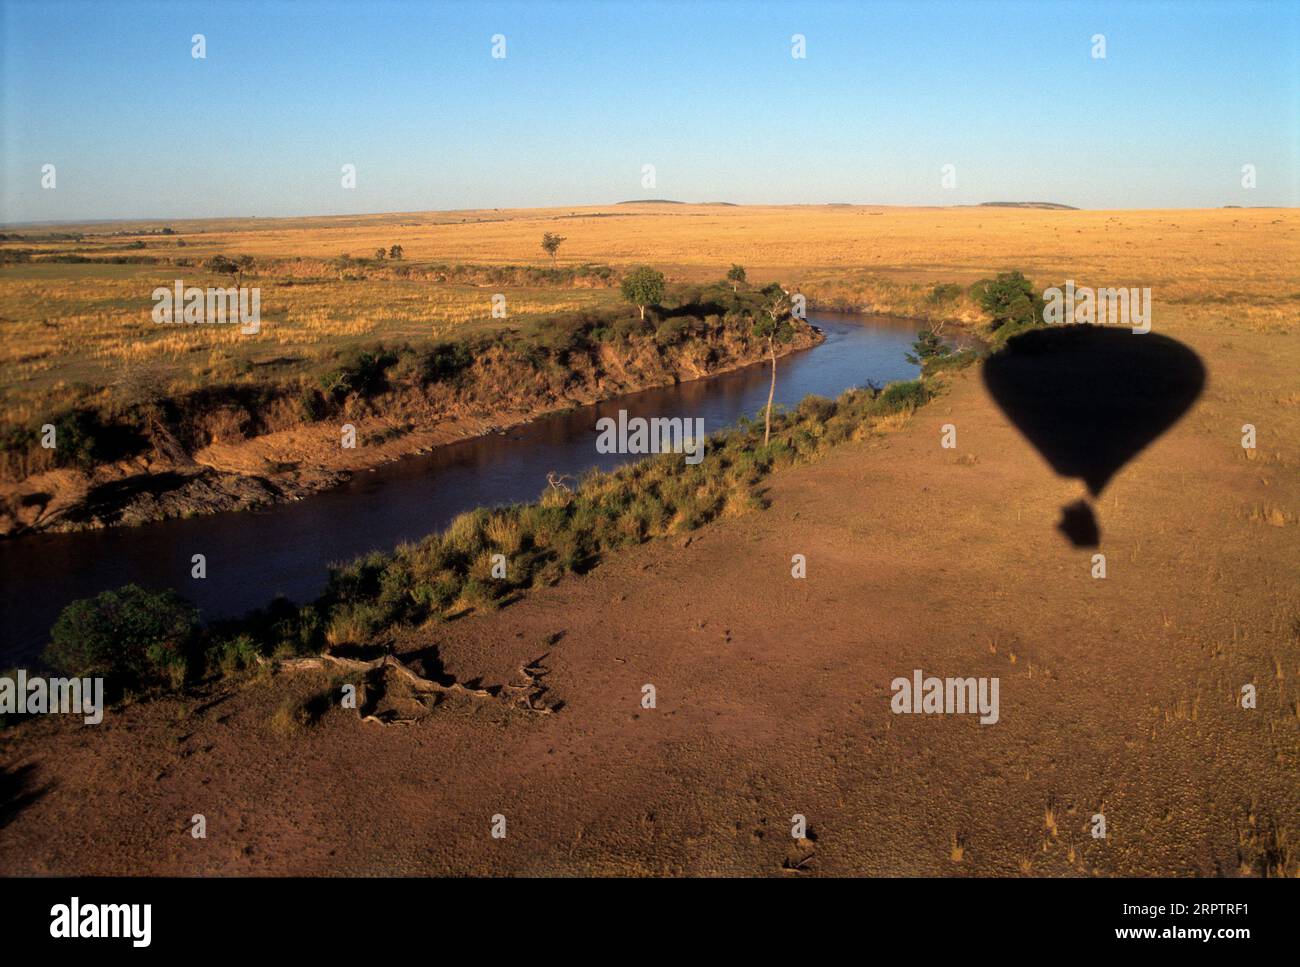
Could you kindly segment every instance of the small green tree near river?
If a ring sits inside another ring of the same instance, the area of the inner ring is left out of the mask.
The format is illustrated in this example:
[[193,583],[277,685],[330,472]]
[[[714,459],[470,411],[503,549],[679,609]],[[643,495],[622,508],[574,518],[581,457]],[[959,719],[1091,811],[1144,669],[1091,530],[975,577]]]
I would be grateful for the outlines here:
[[119,695],[124,691],[140,691],[155,687],[178,687],[184,681],[199,625],[199,611],[171,590],[156,592],[131,584],[85,599],[78,600],[64,609],[51,630],[51,640],[43,655],[45,662],[61,674],[77,677],[103,677],[111,695]]
[[792,321],[790,295],[779,284],[773,283],[762,290],[766,301],[763,312],[755,321],[753,333],[756,337],[766,340],[771,364],[771,381],[765,415],[764,447],[768,445],[770,439],[772,411],[776,380],[776,343],[790,343],[795,331]]
[[940,361],[951,355],[951,350],[943,340],[943,323],[935,323],[928,328],[918,332],[916,341],[911,346],[911,352],[905,355],[907,362],[921,367],[923,376],[931,361]]
[[665,280],[663,274],[644,265],[632,270],[622,281],[621,286],[622,294],[626,300],[639,308],[640,318],[644,321],[646,306],[658,305],[662,302],[665,291]]
[[970,294],[988,314],[990,318],[989,328],[993,335],[992,343],[998,347],[1015,334],[1043,323],[1044,300],[1034,284],[1018,271],[1000,273],[993,279],[983,279],[971,286]]

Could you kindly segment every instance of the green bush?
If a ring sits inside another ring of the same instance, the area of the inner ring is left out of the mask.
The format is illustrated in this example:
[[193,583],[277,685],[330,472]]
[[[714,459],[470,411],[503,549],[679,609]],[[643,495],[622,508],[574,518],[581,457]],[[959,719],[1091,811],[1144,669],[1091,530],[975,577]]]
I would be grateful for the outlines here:
[[687,335],[690,327],[689,320],[679,316],[666,319],[657,326],[656,335],[656,343],[662,347],[671,346],[681,342]]
[[199,611],[172,591],[153,592],[132,584],[66,606],[51,630],[51,640],[44,653],[44,660],[59,673],[79,677],[104,677],[107,687],[116,694],[126,689],[137,691],[161,685],[178,685],[185,677],[198,629]]
[[306,387],[301,392],[298,399],[298,406],[300,417],[306,422],[316,422],[325,418],[328,414],[328,406],[322,394],[316,389]]
[[423,359],[422,375],[425,382],[432,383],[445,382],[453,379],[470,366],[473,362],[474,355],[469,345],[464,342],[443,342],[434,346]]
[[878,403],[884,412],[897,412],[916,408],[924,404],[929,398],[929,392],[920,380],[891,383],[878,397]]
[[808,395],[797,405],[794,412],[797,419],[802,420],[810,420],[820,423],[824,423],[836,414],[837,406],[836,402],[825,397],[814,395]]
[[927,360],[924,367],[924,372],[927,376],[943,371],[961,370],[975,362],[980,358],[980,353],[972,349],[964,349]]
[[124,423],[108,422],[97,410],[77,408],[65,412],[54,419],[56,461],[61,466],[74,466],[87,471],[98,463],[119,459],[141,449],[144,444],[137,429]]
[[999,273],[995,279],[982,279],[971,287],[971,295],[990,316],[990,328],[995,331],[1008,326],[1018,330],[1042,323],[1044,303],[1031,282],[1018,271]]
[[320,385],[326,396],[336,403],[340,403],[350,396],[369,398],[388,388],[387,370],[399,360],[399,354],[380,345],[370,348],[353,348],[343,354],[337,366],[326,371],[320,378]]
[[241,634],[232,639],[220,641],[205,652],[205,661],[208,667],[220,671],[222,675],[231,675],[239,671],[251,668],[256,665],[261,654],[261,649],[256,641],[248,634]]

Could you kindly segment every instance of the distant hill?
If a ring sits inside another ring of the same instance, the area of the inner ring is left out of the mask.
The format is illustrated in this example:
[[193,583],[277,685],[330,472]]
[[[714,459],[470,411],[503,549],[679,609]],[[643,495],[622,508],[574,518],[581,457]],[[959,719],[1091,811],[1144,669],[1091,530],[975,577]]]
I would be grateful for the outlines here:
[[623,205],[636,204],[671,204],[678,205],[687,203],[678,200],[664,199],[633,199],[618,202],[617,204]]
[[1076,207],[1058,203],[1040,202],[984,202],[977,207],[1003,207],[1033,209],[1062,210],[1080,210]]

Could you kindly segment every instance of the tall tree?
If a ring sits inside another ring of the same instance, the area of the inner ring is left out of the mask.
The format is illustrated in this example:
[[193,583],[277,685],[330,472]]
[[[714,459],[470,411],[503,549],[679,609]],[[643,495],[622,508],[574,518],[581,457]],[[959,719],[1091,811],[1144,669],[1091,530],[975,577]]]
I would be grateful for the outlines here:
[[764,447],[769,443],[772,411],[776,381],[776,343],[790,343],[795,333],[791,315],[791,304],[789,293],[778,284],[774,283],[762,290],[766,300],[762,315],[755,321],[753,331],[756,336],[766,340],[771,364],[771,380],[765,416],[765,426]]
[[727,273],[726,278],[732,285],[733,291],[738,291],[739,286],[746,282],[746,272],[743,266],[737,264],[733,264]]

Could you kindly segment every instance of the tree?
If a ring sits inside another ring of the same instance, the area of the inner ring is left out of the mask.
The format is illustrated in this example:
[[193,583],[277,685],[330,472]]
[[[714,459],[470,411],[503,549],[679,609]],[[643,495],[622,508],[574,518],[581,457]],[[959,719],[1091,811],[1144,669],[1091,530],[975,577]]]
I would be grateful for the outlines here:
[[375,252],[375,259],[379,261],[383,260],[387,254],[385,248],[379,247]]
[[726,275],[726,279],[732,284],[733,292],[738,291],[739,285],[746,283],[746,272],[742,265],[733,264]]
[[554,267],[556,263],[556,257],[559,247],[567,238],[554,233],[546,232],[543,237],[541,245],[544,250],[551,256]]
[[971,295],[991,317],[990,329],[995,330],[1009,324],[1014,330],[1042,322],[1044,304],[1034,285],[1018,271],[1000,273],[993,279],[984,279],[974,284],[971,289]]
[[658,305],[664,296],[665,288],[665,280],[663,274],[644,265],[632,270],[622,281],[621,286],[622,294],[627,301],[639,307],[641,320],[645,319],[645,310],[648,305]]
[[404,254],[402,246],[398,244],[391,245],[389,252],[389,258],[393,260],[401,260]]
[[44,653],[44,660],[59,673],[76,677],[103,677],[113,692],[175,682],[182,679],[199,624],[197,609],[171,591],[153,592],[132,584],[68,604],[51,629],[51,640]]
[[776,380],[776,359],[775,346],[777,342],[786,343],[791,341],[795,332],[791,319],[789,293],[778,284],[774,283],[763,290],[766,301],[762,315],[754,322],[754,335],[767,341],[771,365],[771,381],[766,409],[764,447],[769,444],[772,411]]
[[204,269],[219,275],[229,275],[233,278],[241,273],[241,267],[233,260],[223,255],[218,254],[211,257],[204,262]]
[[251,271],[255,263],[254,258],[250,255],[245,254],[238,257],[235,261],[238,272],[237,285],[242,285],[242,276],[245,271]]
[[944,327],[942,323],[935,323],[926,329],[918,331],[916,340],[912,345],[912,352],[905,355],[905,359],[911,364],[920,366],[924,372],[927,362],[932,359],[942,358],[951,355],[951,350],[944,342],[942,336]]

